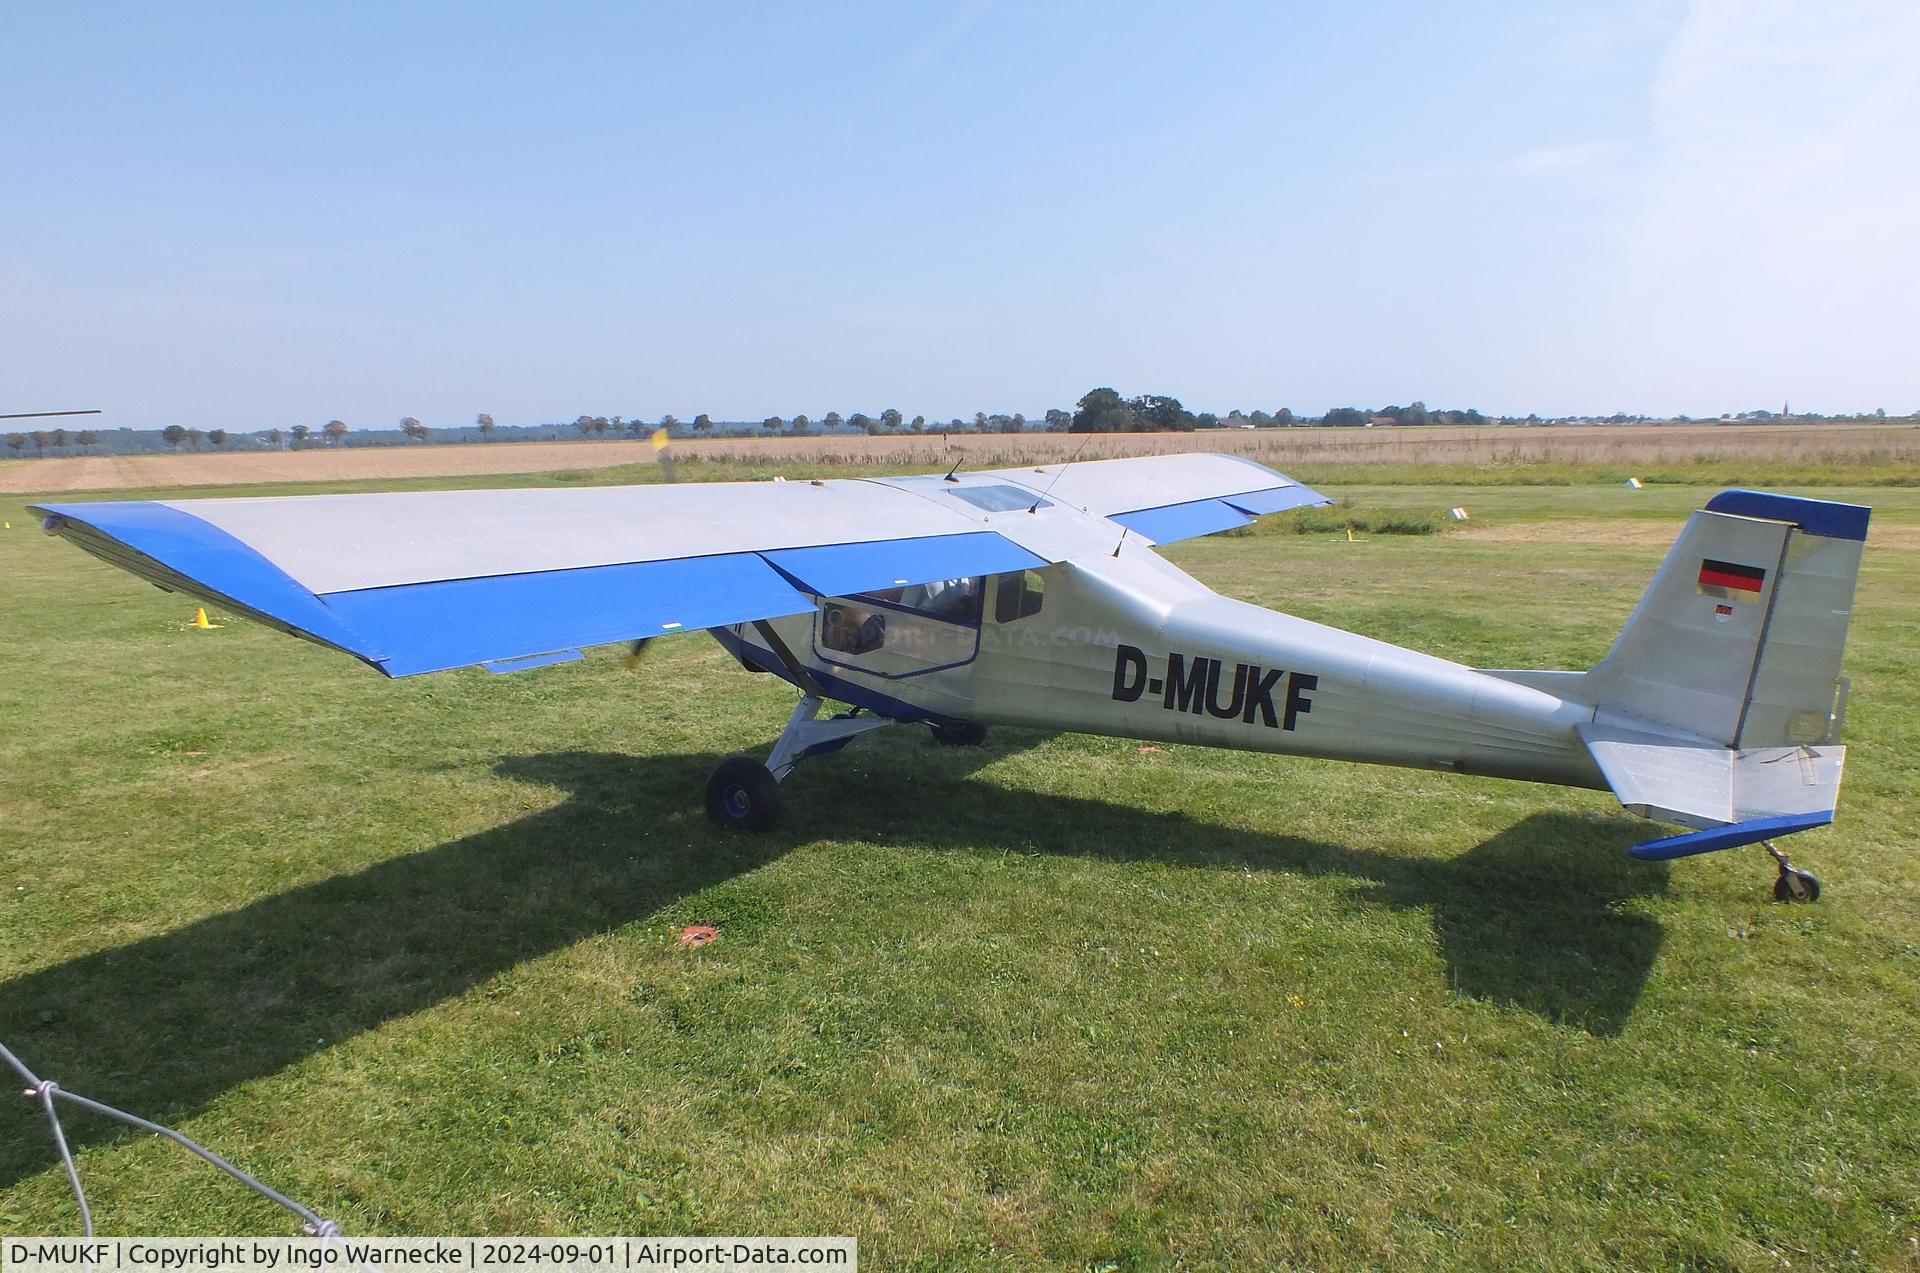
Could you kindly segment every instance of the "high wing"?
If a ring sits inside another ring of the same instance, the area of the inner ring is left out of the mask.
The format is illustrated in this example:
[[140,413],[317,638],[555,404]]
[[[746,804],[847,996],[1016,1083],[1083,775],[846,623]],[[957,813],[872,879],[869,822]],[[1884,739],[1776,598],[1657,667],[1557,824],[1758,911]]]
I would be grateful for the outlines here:
[[938,478],[809,481],[37,505],[48,531],[163,588],[201,597],[259,622],[352,654],[392,677],[480,664],[498,672],[576,655],[583,647],[806,613],[823,597],[1043,566],[1104,542],[1108,514],[1156,543],[1189,536],[1201,517],[1222,518],[1226,499],[1241,507],[1299,498],[1304,489],[1277,473],[1230,457],[1196,455],[1107,461],[1066,468],[971,474],[949,484]]
[[1110,519],[1158,543],[1168,543],[1244,527],[1257,516],[1332,503],[1326,497],[1263,466],[1237,456],[1219,453],[1125,458],[1028,469],[1001,470],[994,475],[1045,489],[1049,497]]

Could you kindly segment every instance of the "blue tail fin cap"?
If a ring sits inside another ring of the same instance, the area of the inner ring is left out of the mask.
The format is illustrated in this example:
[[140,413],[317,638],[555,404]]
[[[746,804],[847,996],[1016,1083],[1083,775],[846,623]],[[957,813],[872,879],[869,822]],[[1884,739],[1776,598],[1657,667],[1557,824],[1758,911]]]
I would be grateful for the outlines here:
[[1662,861],[1742,846],[1830,824],[1833,820],[1833,810],[1817,813],[1756,819],[1639,844],[1628,849],[1629,856],[1644,861]]
[[1792,523],[1808,534],[1861,541],[1866,541],[1871,507],[1740,489],[1723,491],[1712,497],[1706,505],[1707,511]]

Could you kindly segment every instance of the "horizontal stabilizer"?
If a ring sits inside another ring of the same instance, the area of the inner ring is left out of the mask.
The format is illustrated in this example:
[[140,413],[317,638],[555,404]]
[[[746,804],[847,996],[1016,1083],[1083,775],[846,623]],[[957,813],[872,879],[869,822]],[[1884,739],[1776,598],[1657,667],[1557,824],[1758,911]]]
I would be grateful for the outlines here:
[[1627,809],[1642,816],[1699,829],[1719,828],[1758,820],[1831,815],[1837,801],[1846,749],[1838,745],[1797,745],[1734,749],[1701,739],[1646,732],[1590,722],[1577,728],[1612,790]]

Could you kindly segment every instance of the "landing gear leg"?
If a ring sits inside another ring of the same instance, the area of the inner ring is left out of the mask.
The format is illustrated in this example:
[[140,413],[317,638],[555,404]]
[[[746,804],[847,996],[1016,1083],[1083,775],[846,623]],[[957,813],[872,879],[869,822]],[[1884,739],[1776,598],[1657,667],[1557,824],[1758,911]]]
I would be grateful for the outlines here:
[[729,757],[716,767],[706,787],[706,807],[709,817],[719,826],[733,830],[765,831],[778,820],[781,805],[779,785],[807,758],[837,751],[859,734],[893,723],[889,718],[851,713],[819,721],[823,699],[810,693],[802,698],[765,764],[746,756]]
[[1773,889],[1775,900],[1782,902],[1813,902],[1818,900],[1821,890],[1820,880],[1810,872],[1792,866],[1789,857],[1770,840],[1762,841],[1763,846],[1776,862],[1779,868],[1779,874]]

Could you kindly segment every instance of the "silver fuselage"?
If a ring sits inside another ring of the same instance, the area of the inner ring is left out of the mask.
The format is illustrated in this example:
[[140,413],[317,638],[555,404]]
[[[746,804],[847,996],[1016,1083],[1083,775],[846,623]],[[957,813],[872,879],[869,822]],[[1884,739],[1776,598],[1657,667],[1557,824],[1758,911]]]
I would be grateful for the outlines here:
[[[770,621],[781,642],[831,694],[884,715],[979,722],[1471,773],[1603,789],[1607,786],[1574,727],[1594,717],[1594,706],[1428,655],[1224,597],[1173,565],[1111,521],[1073,510],[1049,508],[1036,514],[1002,513],[987,520],[994,531],[1055,549],[1070,535],[1085,548],[1022,584],[1019,574],[980,579],[971,618],[926,614],[887,597],[823,598],[813,613]],[[747,663],[795,679],[762,636],[745,626],[716,633]],[[843,634],[879,615],[885,638],[862,649]],[[1022,614],[1001,593],[1038,584],[1038,612]]]

